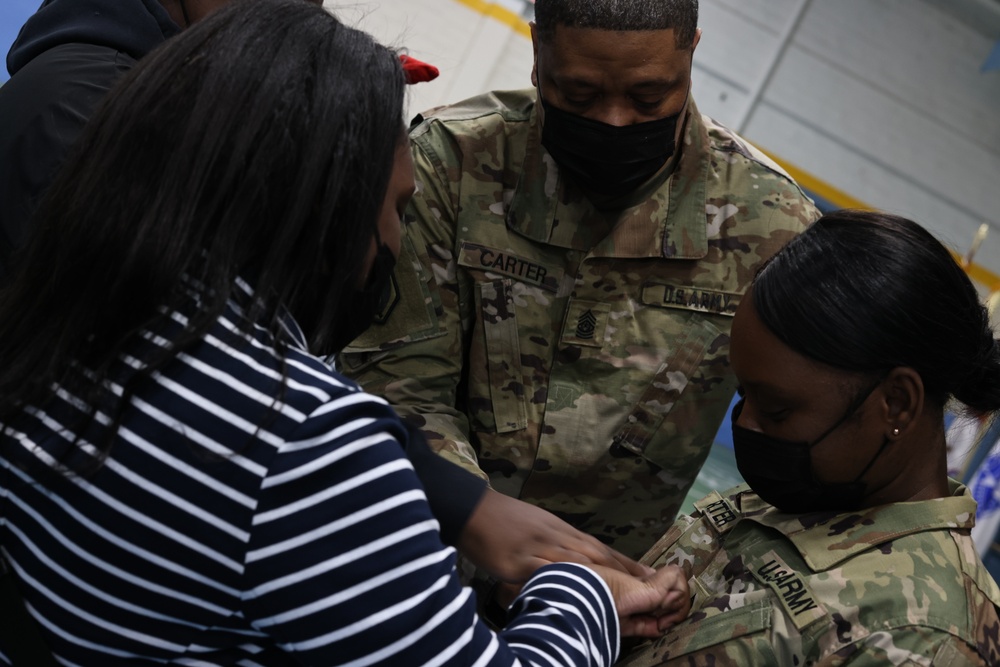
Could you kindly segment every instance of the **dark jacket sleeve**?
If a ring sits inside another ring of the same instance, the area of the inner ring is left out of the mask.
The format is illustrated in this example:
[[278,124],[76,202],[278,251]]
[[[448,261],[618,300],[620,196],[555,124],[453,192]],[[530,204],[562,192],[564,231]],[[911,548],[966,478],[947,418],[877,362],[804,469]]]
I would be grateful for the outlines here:
[[11,254],[26,243],[30,219],[42,195],[53,179],[58,169],[81,134],[86,123],[107,93],[124,73],[134,65],[135,59],[112,48],[83,44],[67,44],[50,49],[33,59],[0,88],[0,191],[0,281],[4,280]]
[[406,452],[426,493],[432,512],[439,523],[442,540],[445,544],[454,546],[467,522],[486,490],[486,481],[470,473],[433,452],[421,430],[405,422],[408,432]]

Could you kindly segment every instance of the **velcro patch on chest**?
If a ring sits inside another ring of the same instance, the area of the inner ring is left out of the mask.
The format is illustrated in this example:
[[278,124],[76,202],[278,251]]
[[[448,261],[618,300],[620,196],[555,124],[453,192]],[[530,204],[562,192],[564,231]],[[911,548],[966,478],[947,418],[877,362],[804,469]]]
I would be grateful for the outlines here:
[[641,302],[645,305],[717,314],[730,317],[734,315],[742,295],[738,293],[707,289],[686,285],[654,283],[650,282],[643,285],[641,293]]
[[827,616],[827,610],[815,597],[808,587],[805,578],[798,572],[790,567],[773,551],[769,551],[760,558],[747,560],[747,565],[755,579],[773,591],[796,627],[801,630],[816,621]]
[[564,272],[561,268],[551,267],[528,258],[516,255],[508,251],[469,242],[462,242],[458,264],[475,270],[485,271],[510,277],[522,282],[531,284],[551,292],[557,292]]
[[610,313],[610,304],[593,301],[571,299],[567,307],[561,339],[561,343],[589,347],[603,347],[605,339],[607,325]]
[[740,512],[734,508],[731,503],[717,492],[713,492],[704,498],[694,503],[694,505],[710,523],[717,533],[722,534],[730,530],[741,517]]

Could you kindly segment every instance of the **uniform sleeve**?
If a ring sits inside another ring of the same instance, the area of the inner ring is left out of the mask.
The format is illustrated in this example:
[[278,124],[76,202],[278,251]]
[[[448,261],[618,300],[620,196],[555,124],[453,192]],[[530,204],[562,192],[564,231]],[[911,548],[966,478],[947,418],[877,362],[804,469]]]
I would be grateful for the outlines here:
[[416,426],[406,423],[408,434],[406,453],[423,487],[433,514],[440,524],[441,537],[445,544],[455,545],[469,519],[487,489],[485,480],[435,454],[428,445],[425,435]]
[[244,614],[254,627],[303,664],[428,665],[610,665],[618,655],[618,627],[614,604],[603,581],[587,567],[565,564],[545,566],[528,582],[513,608],[513,623],[498,636],[477,618],[473,593],[460,585],[455,571],[455,550],[444,546],[420,485],[401,447],[402,426],[386,405],[364,394],[353,393],[323,405],[307,418],[293,439],[283,445],[263,483],[245,564]]
[[484,479],[488,478],[480,468],[476,450],[470,443],[470,426],[464,410],[459,407],[458,391],[468,356],[468,338],[474,298],[457,265],[455,233],[457,203],[461,179],[461,156],[448,135],[433,122],[420,125],[411,135],[417,190],[406,215],[401,253],[395,272],[398,299],[381,324],[376,323],[338,357],[338,368],[372,393],[386,398],[401,416],[425,431],[433,450]]

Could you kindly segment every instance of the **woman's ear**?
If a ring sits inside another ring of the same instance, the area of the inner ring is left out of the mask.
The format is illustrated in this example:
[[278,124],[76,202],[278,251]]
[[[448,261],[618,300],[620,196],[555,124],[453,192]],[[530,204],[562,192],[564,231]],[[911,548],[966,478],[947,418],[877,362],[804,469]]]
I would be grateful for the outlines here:
[[898,367],[891,370],[881,385],[885,394],[884,415],[886,427],[886,436],[891,439],[898,439],[916,426],[923,411],[925,395],[923,383],[920,376],[914,369],[907,367]]

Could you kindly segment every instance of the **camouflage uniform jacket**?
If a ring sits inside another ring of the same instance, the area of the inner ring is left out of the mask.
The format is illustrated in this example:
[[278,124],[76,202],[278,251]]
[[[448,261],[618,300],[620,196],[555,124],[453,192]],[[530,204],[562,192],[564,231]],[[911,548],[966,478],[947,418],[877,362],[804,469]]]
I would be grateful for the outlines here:
[[340,356],[339,367],[424,429],[432,445],[448,458],[487,478],[496,490],[538,504],[637,557],[669,526],[708,452],[736,385],[727,363],[731,314],[759,264],[819,215],[797,185],[761,153],[690,106],[679,158],[612,212],[599,210],[571,184],[566,184],[540,141],[533,91],[496,92],[432,112],[410,130],[418,188],[404,225],[403,250],[395,273],[396,294],[378,322]]
[[697,503],[692,517],[681,517],[643,559],[647,564],[679,564],[688,572],[693,602],[691,615],[662,638],[635,648],[620,665],[647,667],[655,665],[770,666],[911,666],[962,667],[1000,664],[998,605],[1000,592],[979,559],[970,536],[977,506],[964,486],[952,481],[950,498],[891,504],[846,514],[819,513],[800,515],[779,512],[742,485],[722,495],[714,493]]

